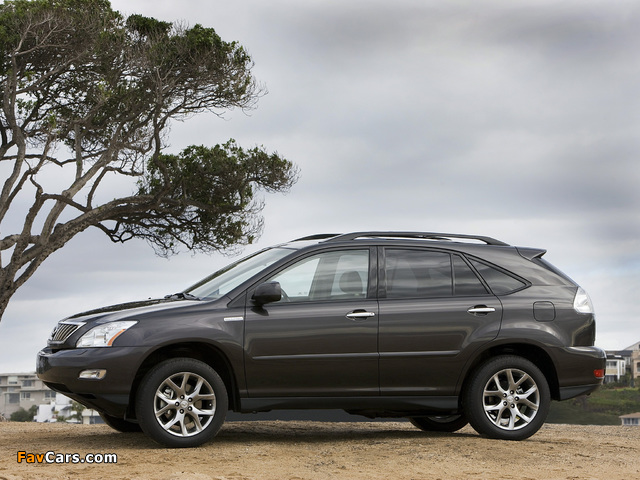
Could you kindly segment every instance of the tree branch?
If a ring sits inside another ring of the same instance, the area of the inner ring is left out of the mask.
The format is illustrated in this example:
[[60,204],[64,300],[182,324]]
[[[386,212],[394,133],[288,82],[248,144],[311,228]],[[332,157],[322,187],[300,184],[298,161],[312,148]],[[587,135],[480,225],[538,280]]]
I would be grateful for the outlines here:
[[[295,182],[294,165],[275,154],[269,155],[259,149],[244,151],[233,142],[211,148],[190,146],[177,156],[162,153],[170,123],[207,111],[221,117],[228,108],[250,109],[265,91],[258,88],[251,72],[253,61],[237,42],[224,42],[213,30],[199,25],[189,28],[134,15],[125,20],[103,0],[44,1],[0,2],[0,92],[2,104],[0,114],[0,159],[7,174],[0,192],[0,252],[9,252],[9,263],[0,267],[0,318],[11,295],[32,275],[43,261],[77,234],[94,225],[115,242],[125,242],[133,238],[144,238],[163,256],[184,248],[206,251],[223,251],[234,245],[250,243],[262,229],[262,201],[254,197],[256,190],[285,191]],[[133,194],[119,198],[107,190],[109,201],[100,203],[111,175],[137,178]],[[24,219],[20,231],[6,234],[8,215]],[[65,188],[49,191],[58,178],[67,178]],[[34,196],[26,214],[18,207],[30,195]],[[70,150],[71,156],[57,156],[53,152]]]

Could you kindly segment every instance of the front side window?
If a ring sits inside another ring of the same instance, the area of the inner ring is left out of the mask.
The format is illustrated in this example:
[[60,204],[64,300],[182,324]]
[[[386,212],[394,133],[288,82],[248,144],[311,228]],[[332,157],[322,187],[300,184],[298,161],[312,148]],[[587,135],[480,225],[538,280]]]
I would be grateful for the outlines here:
[[404,249],[386,249],[385,254],[387,298],[420,298],[450,296],[453,294],[451,259],[450,255],[446,253],[431,251]]
[[332,251],[313,255],[297,262],[270,278],[267,282],[279,282],[283,293],[282,302],[324,301],[329,300],[334,301],[366,298],[367,294],[369,270],[369,250],[345,250],[343,251]]
[[186,290],[187,293],[196,297],[211,300],[217,299],[223,296],[242,283],[287,255],[291,254],[293,250],[283,247],[264,250],[241,260],[227,267],[222,269]]

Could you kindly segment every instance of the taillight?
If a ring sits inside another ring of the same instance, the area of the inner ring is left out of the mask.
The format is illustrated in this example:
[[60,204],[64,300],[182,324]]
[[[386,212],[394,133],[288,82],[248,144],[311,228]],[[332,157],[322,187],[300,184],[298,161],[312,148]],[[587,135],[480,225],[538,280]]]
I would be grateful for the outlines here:
[[603,369],[598,369],[594,370],[594,375],[597,379],[601,379],[605,377],[605,370]]
[[573,304],[574,311],[585,314],[594,313],[593,307],[590,299],[588,294],[580,287],[578,287]]

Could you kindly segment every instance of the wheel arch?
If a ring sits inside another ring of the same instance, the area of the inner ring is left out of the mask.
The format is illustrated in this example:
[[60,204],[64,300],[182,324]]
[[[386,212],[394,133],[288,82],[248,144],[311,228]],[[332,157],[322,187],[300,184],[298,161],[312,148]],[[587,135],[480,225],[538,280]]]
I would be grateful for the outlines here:
[[154,351],[144,359],[137,371],[132,384],[127,412],[127,418],[135,418],[135,405],[138,388],[145,375],[155,366],[163,361],[174,358],[189,358],[201,361],[215,370],[224,382],[228,395],[229,410],[235,410],[239,408],[240,398],[237,378],[229,360],[222,350],[213,345],[202,342],[181,342],[161,347]]
[[483,351],[473,359],[466,371],[460,390],[459,398],[462,399],[463,395],[469,383],[478,369],[489,359],[504,355],[515,355],[526,359],[530,361],[540,369],[544,375],[548,383],[552,400],[560,400],[559,383],[555,365],[551,357],[542,347],[530,344],[513,342],[493,346]]

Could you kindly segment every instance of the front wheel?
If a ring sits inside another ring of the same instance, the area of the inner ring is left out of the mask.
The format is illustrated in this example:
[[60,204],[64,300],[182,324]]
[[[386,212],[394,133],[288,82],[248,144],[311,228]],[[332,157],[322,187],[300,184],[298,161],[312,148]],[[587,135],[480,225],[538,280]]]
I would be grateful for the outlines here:
[[220,376],[208,365],[198,360],[187,358],[178,358],[164,361],[146,375],[139,386],[136,401],[136,415],[143,431],[156,442],[169,447],[194,447],[202,444],[213,438],[219,431],[225,419],[228,408],[227,390]]
[[424,431],[431,432],[446,432],[450,433],[455,432],[467,425],[467,420],[465,416],[459,414],[457,415],[445,415],[435,416],[413,417],[409,418],[410,422],[416,427]]
[[536,433],[542,426],[548,413],[550,404],[550,392],[547,380],[540,370],[530,361],[522,357],[505,355],[487,361],[476,371],[464,394],[463,404],[466,415],[473,428],[481,434],[492,438],[510,440],[523,440]]

